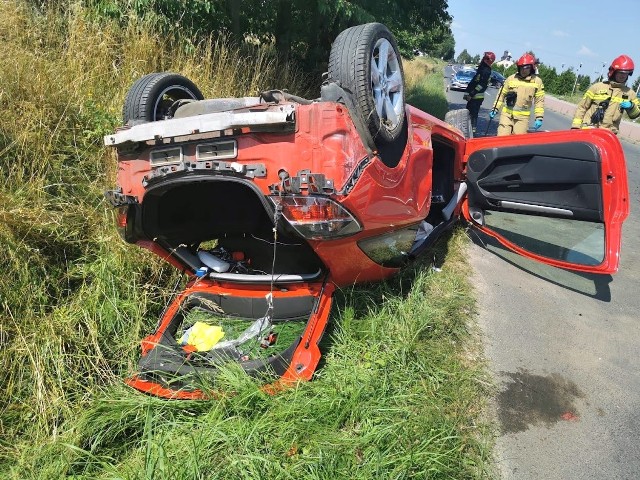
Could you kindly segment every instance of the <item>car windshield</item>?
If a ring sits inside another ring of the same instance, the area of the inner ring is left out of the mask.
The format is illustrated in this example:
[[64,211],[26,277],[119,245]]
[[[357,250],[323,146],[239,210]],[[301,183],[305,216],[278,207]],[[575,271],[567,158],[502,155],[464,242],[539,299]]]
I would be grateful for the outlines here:
[[505,80],[505,77],[499,73],[494,71],[491,74],[492,77],[496,80],[502,82]]
[[456,74],[455,78],[458,80],[470,81],[473,77],[475,72],[473,71],[461,71]]

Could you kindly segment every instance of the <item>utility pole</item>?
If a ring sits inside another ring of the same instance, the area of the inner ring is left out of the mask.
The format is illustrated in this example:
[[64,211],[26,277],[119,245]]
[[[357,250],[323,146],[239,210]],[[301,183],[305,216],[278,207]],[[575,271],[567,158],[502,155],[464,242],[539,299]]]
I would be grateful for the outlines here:
[[603,63],[602,66],[600,73],[600,75],[598,81],[602,81],[603,79],[603,72],[606,65],[606,63]]
[[572,91],[571,95],[573,96],[577,83],[580,70],[582,66],[582,63],[580,63],[578,69],[576,73],[576,77]]

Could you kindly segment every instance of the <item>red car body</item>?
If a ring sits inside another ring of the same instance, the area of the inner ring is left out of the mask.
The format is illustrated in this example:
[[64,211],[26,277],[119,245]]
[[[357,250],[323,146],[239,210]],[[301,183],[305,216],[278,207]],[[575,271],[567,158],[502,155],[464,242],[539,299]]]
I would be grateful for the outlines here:
[[449,112],[443,121],[404,103],[402,67],[392,34],[379,23],[345,29],[335,41],[329,63],[329,79],[314,102],[272,90],[258,97],[204,100],[191,81],[175,74],[148,74],[133,85],[125,101],[126,126],[105,137],[105,144],[117,150],[117,186],[105,196],[118,211],[117,220],[122,238],[158,255],[187,275],[186,284],[163,311],[155,331],[143,340],[138,372],[126,382],[141,391],[166,398],[200,399],[212,394],[207,381],[214,380],[221,365],[233,361],[254,376],[269,375],[271,387],[311,378],[321,357],[319,343],[326,328],[335,289],[356,283],[384,280],[431,247],[439,235],[463,216],[472,227],[483,231],[517,253],[554,266],[596,273],[614,273],[618,267],[622,224],[629,212],[625,158],[618,137],[606,130],[575,130],[471,139],[468,110]]

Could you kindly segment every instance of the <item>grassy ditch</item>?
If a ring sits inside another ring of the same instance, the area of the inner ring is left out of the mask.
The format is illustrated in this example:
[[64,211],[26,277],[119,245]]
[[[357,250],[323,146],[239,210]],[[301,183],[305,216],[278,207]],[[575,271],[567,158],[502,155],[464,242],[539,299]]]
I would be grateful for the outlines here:
[[406,101],[410,104],[443,120],[448,108],[448,104],[446,98],[442,93],[443,87],[443,79],[442,74],[444,62],[434,59],[428,59],[424,57],[417,57],[409,62],[404,62],[404,71],[406,80],[410,87],[406,93]]
[[[330,328],[323,343],[324,361],[315,380],[270,397],[253,381],[231,368],[222,378],[224,390],[235,393],[209,402],[170,402],[147,397],[123,386],[122,379],[134,370],[140,337],[150,332],[178,274],[139,249],[124,244],[115,233],[113,213],[102,199],[102,191],[113,186],[115,161],[102,144],[102,136],[118,125],[124,93],[136,78],[152,71],[178,71],[193,79],[207,96],[239,96],[282,85],[304,95],[310,83],[294,69],[278,63],[268,50],[239,51],[218,40],[196,45],[183,38],[160,38],[152,25],[94,23],[78,8],[61,15],[32,12],[19,1],[0,2],[0,35],[5,53],[0,65],[0,183],[0,263],[5,269],[0,281],[0,368],[4,396],[0,399],[0,479],[101,478],[154,479],[243,478],[477,478],[485,476],[487,453],[482,417],[484,375],[468,327],[474,304],[464,256],[465,234],[460,230],[442,242],[436,254],[442,271],[437,273],[427,264],[416,265],[392,281],[338,292]],[[409,97],[444,104],[441,71],[411,80]]]

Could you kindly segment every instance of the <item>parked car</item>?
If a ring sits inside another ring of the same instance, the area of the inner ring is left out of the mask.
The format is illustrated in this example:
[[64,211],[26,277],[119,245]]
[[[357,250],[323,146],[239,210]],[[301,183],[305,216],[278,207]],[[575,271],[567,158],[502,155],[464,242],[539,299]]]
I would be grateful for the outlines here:
[[614,273],[618,268],[621,228],[629,207],[624,154],[617,137],[606,129],[579,130],[472,139],[468,110],[453,110],[442,120],[405,103],[405,87],[401,58],[392,33],[380,23],[353,26],[337,36],[330,54],[327,79],[317,99],[305,99],[280,91],[267,91],[256,97],[206,99],[189,79],[174,73],[150,73],[135,82],[126,96],[123,111],[125,125],[103,140],[117,151],[117,187],[104,195],[117,210],[117,227],[124,240],[153,252],[185,274],[186,284],[167,305],[154,332],[142,340],[142,352],[137,373],[126,382],[138,390],[161,397],[191,399],[207,397],[222,364],[236,362],[248,373],[278,385],[311,379],[321,357],[319,344],[328,321],[334,289],[357,283],[384,280],[429,249],[441,233],[453,226],[460,217],[517,253],[551,265],[594,273]]
[[463,69],[456,72],[451,81],[449,88],[452,90],[460,90],[464,91],[467,87],[470,82],[473,78],[475,74],[475,70]]
[[494,70],[492,70],[490,78],[489,85],[494,87],[497,88],[501,88],[504,83],[505,79],[503,75],[498,72]]

